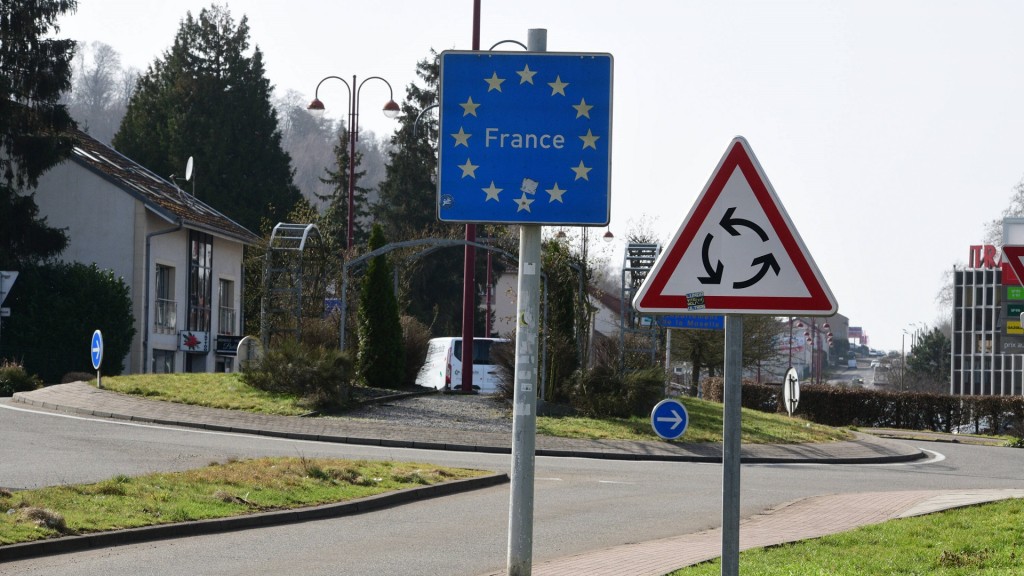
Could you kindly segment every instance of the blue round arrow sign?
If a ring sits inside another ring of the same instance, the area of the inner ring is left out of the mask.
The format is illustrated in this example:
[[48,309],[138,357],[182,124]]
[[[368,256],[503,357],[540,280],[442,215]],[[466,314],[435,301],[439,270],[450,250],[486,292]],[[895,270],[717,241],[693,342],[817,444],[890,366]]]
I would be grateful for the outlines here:
[[682,436],[688,425],[688,412],[681,402],[674,399],[665,399],[658,403],[651,412],[651,425],[656,434],[664,439],[671,440]]
[[92,365],[95,370],[99,370],[102,361],[103,353],[103,344],[102,335],[100,330],[95,330],[92,336],[90,347]]

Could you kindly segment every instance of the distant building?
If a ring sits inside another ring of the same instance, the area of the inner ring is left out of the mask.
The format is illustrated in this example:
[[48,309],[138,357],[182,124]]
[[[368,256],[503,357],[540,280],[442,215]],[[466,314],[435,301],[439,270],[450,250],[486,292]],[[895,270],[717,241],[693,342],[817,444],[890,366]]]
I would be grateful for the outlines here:
[[[971,246],[969,264],[965,269],[953,269],[953,305],[951,347],[951,395],[1023,395],[1022,376],[1024,369],[1024,331],[1020,323],[1020,316],[1024,309],[1024,287],[1005,259],[1000,256],[995,246]],[[1024,245],[1024,218],[1007,218],[1003,224],[1003,246]]]
[[125,362],[127,373],[233,371],[235,351],[242,327],[243,257],[244,247],[261,241],[258,236],[166,180],[82,132],[73,133],[76,142],[70,159],[44,174],[35,193],[36,204],[50,226],[66,229],[70,243],[60,258],[69,262],[93,263],[123,278],[130,290],[137,333]]

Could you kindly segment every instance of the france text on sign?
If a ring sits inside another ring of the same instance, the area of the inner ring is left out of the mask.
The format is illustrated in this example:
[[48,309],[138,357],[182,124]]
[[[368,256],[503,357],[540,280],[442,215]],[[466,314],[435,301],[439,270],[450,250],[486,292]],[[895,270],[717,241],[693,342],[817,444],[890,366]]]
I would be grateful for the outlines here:
[[1006,288],[1007,300],[1024,300],[1024,286],[1007,286]]
[[489,222],[518,224],[605,225],[609,222],[612,97],[612,58],[610,54],[524,53],[444,51],[440,60],[440,111],[439,134],[438,218],[450,222]]
[[744,313],[785,315],[808,314],[832,315],[839,307],[745,139],[737,137],[732,142],[674,237],[656,262],[634,300],[634,308],[643,312],[706,311],[710,313]]

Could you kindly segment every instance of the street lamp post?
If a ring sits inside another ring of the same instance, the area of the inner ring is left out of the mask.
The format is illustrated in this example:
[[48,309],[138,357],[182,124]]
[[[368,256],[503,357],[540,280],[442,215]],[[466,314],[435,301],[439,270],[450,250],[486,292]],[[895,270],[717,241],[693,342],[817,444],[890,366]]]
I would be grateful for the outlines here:
[[[804,337],[810,339],[811,345],[811,364],[810,371],[811,381],[816,384],[820,384],[823,370],[821,354],[821,346],[817,343],[819,328],[816,323],[816,319],[812,318],[811,330],[804,332]],[[830,347],[832,344],[832,336],[830,324],[824,321],[820,328],[821,332],[826,335],[826,342]],[[797,321],[797,328],[805,328],[804,323]]]
[[352,77],[351,84],[339,76],[327,76],[317,84],[314,100],[308,105],[308,110],[315,114],[322,114],[325,110],[324,103],[318,99],[319,88],[326,80],[331,79],[339,80],[346,86],[349,97],[349,120],[348,124],[349,136],[349,162],[347,209],[347,228],[346,249],[352,249],[354,242],[354,204],[356,160],[356,145],[358,138],[358,122],[360,95],[363,85],[370,80],[379,80],[385,83],[389,90],[389,99],[382,109],[387,118],[396,118],[400,112],[400,106],[393,100],[393,91],[389,82],[383,78],[376,76],[369,77],[358,83],[356,75]]

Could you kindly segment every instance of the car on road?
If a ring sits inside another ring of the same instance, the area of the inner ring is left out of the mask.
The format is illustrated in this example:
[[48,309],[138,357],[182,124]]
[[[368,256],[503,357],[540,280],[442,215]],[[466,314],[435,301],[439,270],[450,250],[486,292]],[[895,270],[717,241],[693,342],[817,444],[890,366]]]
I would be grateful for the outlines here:
[[[443,337],[430,339],[425,362],[417,374],[416,385],[442,390],[458,389],[462,382],[463,341],[461,337]],[[501,369],[492,357],[492,349],[495,345],[509,343],[509,339],[497,338],[474,338],[472,359],[473,367],[472,388],[481,393],[492,394],[498,392],[501,381]]]

